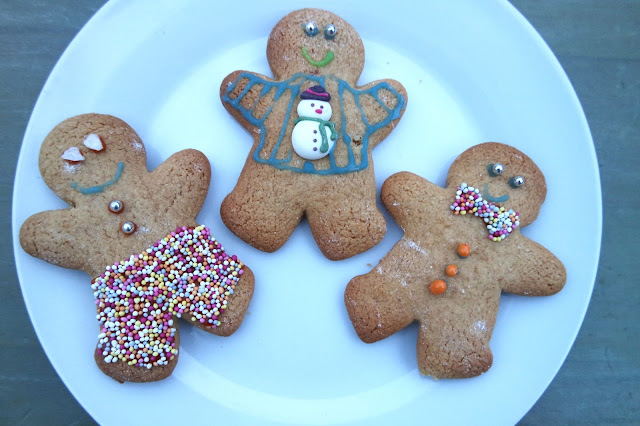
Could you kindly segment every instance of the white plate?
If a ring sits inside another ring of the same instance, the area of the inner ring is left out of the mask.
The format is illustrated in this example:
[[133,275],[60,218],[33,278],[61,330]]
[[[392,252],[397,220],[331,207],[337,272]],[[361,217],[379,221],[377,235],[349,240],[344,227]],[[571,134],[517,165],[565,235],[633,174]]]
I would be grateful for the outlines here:
[[29,313],[47,355],[71,392],[98,422],[106,424],[166,422],[170,418],[211,423],[409,424],[413,423],[510,424],[521,418],[547,387],[567,355],[585,314],[595,278],[601,233],[601,197],[595,152],[585,118],[573,89],[552,53],[529,24],[506,1],[398,2],[370,1],[359,5],[327,0],[322,6],[344,17],[360,32],[368,55],[360,84],[388,76],[403,82],[410,96],[407,111],[395,131],[374,152],[378,188],[391,173],[408,169],[442,185],[451,161],[468,146],[490,140],[512,144],[531,156],[546,175],[549,192],[540,217],[522,232],[552,250],[567,266],[568,282],[561,294],[547,298],[503,297],[492,342],[494,365],[489,372],[475,379],[435,381],[418,375],[415,358],[416,326],[370,346],[357,339],[343,307],[343,289],[352,276],[368,272],[402,235],[399,227],[388,217],[388,234],[376,248],[343,262],[330,262],[321,255],[303,222],[283,249],[273,254],[260,253],[231,234],[220,221],[219,204],[233,187],[252,143],[249,136],[224,110],[217,95],[221,79],[232,70],[245,69],[270,75],[265,53],[267,34],[283,15],[302,6],[299,1],[289,0],[268,8],[264,2],[171,2],[111,1],[93,17],[68,48],[47,80],[27,128],[16,174],[13,220],[14,242],[22,221],[38,211],[66,206],[42,182],[37,165],[40,142],[54,125],[72,115],[88,112],[112,113],[130,123],[146,142],[150,169],[178,150],[190,147],[202,150],[213,163],[212,187],[198,221],[207,224],[230,252],[238,254],[256,273],[256,293],[241,329],[229,338],[216,337],[187,326],[182,328],[180,362],[171,378],[155,384],[119,384],[102,374],[93,363],[97,326],[88,275],[51,266],[15,248],[17,268]]

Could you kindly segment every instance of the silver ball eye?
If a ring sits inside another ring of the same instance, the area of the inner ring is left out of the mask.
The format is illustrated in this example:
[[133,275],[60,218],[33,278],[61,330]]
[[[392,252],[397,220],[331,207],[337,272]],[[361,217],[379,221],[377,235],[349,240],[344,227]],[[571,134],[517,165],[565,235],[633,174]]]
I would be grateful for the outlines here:
[[520,176],[518,176],[510,178],[509,183],[513,188],[518,188],[524,185],[525,181],[524,177]]
[[334,24],[330,24],[326,26],[324,33],[326,39],[332,39],[336,36],[337,30],[337,29]]
[[501,175],[504,171],[504,167],[503,165],[499,163],[494,163],[496,164],[490,164],[488,168],[489,172],[490,175],[494,177],[497,176]]
[[116,214],[122,212],[124,205],[122,201],[118,200],[114,200],[110,202],[108,207],[111,212]]
[[309,22],[303,26],[306,35],[312,37],[310,36],[315,36],[318,32],[319,31],[317,26],[316,26],[315,22],[311,21]]
[[129,221],[122,223],[121,228],[122,232],[127,235],[129,235],[133,233],[135,231],[136,227],[134,223]]

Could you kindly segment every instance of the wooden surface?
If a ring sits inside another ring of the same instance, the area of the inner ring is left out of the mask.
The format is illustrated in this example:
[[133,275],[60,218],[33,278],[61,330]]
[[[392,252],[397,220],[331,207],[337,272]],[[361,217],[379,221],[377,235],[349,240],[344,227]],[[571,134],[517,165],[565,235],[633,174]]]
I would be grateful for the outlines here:
[[[560,61],[576,90],[590,125],[599,161],[603,189],[604,227],[601,258],[594,292],[584,324],[571,352],[557,376],[538,402],[522,420],[520,424],[640,424],[640,313],[637,249],[634,244],[639,234],[634,225],[640,214],[639,178],[640,106],[640,0],[511,0],[542,35]],[[1,241],[0,275],[0,424],[92,424],[92,419],[68,392],[49,363],[34,333],[26,311],[15,272],[10,234],[10,209],[15,167],[22,139],[32,108],[48,75],[65,48],[82,26],[102,4],[102,0],[67,1],[59,0],[3,0],[0,5],[0,142],[3,152],[0,156],[0,200],[6,211],[1,224],[7,236]]]

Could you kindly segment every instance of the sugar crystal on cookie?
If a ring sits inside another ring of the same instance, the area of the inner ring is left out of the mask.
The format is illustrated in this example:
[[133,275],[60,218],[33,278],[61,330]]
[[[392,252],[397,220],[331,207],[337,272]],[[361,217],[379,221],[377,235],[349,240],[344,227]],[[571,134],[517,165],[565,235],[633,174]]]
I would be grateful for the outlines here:
[[96,152],[102,151],[104,149],[104,145],[101,137],[94,133],[90,133],[92,134],[87,135],[83,142],[84,145],[88,148]]
[[69,162],[77,162],[84,161],[85,159],[81,152],[78,148],[74,146],[75,147],[71,147],[64,151],[64,152],[61,156],[61,158]]

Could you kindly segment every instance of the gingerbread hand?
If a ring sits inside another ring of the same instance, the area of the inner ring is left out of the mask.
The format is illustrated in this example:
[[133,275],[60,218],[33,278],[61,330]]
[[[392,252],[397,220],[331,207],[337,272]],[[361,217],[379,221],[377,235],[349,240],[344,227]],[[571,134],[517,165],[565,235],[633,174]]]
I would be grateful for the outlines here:
[[[382,80],[359,87],[355,86],[364,66],[364,47],[356,31],[345,21],[332,13],[316,9],[304,9],[290,13],[275,26],[268,40],[267,57],[275,79],[244,71],[238,71],[228,76],[221,85],[221,97],[224,107],[254,136],[253,146],[235,189],[223,202],[221,212],[223,221],[236,235],[261,250],[271,252],[277,250],[286,242],[301,219],[306,214],[315,240],[324,255],[333,260],[343,259],[365,251],[380,241],[386,230],[385,220],[375,205],[375,183],[371,151],[397,124],[403,114],[407,99],[406,92],[400,83],[393,80]],[[361,223],[364,216],[369,224]]]
[[179,347],[178,318],[183,317],[204,330],[219,335],[230,335],[240,324],[253,293],[254,279],[251,271],[233,256],[228,256],[206,227],[197,225],[196,217],[202,206],[209,187],[211,165],[200,151],[187,150],[176,153],[151,173],[147,172],[144,146],[138,135],[123,121],[107,115],[87,114],[68,119],[56,126],[45,139],[40,154],[40,170],[46,184],[71,206],[67,209],[41,212],[26,220],[20,231],[20,244],[29,254],[60,266],[83,270],[91,276],[100,327],[99,340],[95,355],[98,366],[108,375],[119,381],[153,381],[167,377],[176,365]]
[[404,172],[393,175],[384,183],[381,196],[386,207],[405,232],[404,236],[370,273],[354,278],[345,290],[345,303],[351,320],[360,338],[366,342],[374,342],[386,337],[414,321],[420,323],[417,352],[420,373],[438,378],[456,378],[476,376],[488,370],[493,359],[489,346],[502,291],[525,295],[551,295],[561,290],[566,280],[566,272],[561,262],[545,248],[523,236],[519,229],[535,220],[546,195],[546,185],[543,175],[531,159],[516,149],[503,144],[485,143],[471,148],[459,156],[450,168],[446,188],[441,188],[413,174]]

